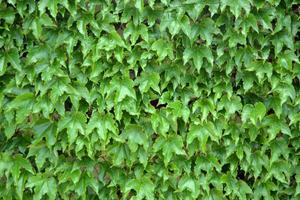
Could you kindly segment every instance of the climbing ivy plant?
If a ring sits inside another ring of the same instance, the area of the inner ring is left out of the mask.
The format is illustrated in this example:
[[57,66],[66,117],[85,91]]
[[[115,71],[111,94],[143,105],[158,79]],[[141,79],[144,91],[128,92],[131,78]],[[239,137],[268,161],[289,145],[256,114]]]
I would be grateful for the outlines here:
[[300,198],[300,34],[300,0],[0,0],[0,199],[51,199],[204,199],[208,200],[239,199],[272,200]]

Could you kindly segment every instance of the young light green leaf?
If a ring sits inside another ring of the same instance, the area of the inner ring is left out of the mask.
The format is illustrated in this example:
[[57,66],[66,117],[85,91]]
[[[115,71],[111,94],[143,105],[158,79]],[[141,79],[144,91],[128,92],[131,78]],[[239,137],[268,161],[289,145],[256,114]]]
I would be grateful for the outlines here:
[[68,114],[63,118],[59,121],[58,126],[58,131],[62,131],[63,129],[67,129],[68,139],[68,141],[69,145],[70,145],[75,142],[76,139],[78,135],[78,133],[85,134],[85,129],[86,117],[83,113],[79,112],[74,112],[76,113],[72,113]]

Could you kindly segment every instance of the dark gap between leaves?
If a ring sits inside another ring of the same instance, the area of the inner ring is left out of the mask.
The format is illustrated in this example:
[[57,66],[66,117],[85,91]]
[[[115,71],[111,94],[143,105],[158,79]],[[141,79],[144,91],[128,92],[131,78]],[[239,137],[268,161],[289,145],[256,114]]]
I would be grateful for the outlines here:
[[242,180],[246,180],[245,177],[246,179],[245,172],[245,171],[241,169],[240,165],[238,165],[237,173],[237,177],[235,178]]
[[167,103],[163,104],[158,104],[159,102],[159,100],[157,99],[153,100],[151,100],[150,103],[155,109],[159,109],[164,108],[167,106]]
[[137,77],[138,75],[138,78],[141,74],[143,70],[142,67],[138,67]]
[[230,165],[228,162],[226,165],[225,163],[222,167],[221,172],[223,173],[227,173],[229,171]]
[[129,75],[130,79],[135,80],[136,78],[135,73],[133,69],[130,69],[129,71]]
[[275,113],[273,109],[271,108],[270,108],[267,113],[267,115],[271,115]]
[[209,187],[211,190],[215,188],[215,186],[211,183],[210,182]]
[[65,111],[70,112],[72,108],[72,106],[73,106],[69,97],[65,100],[64,107],[65,107]]

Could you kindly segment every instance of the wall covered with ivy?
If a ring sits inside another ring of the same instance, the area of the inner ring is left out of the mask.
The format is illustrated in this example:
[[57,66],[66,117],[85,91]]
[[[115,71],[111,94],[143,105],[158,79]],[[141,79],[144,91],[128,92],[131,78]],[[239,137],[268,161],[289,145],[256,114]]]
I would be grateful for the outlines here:
[[5,200],[16,199],[149,199],[202,199],[211,200],[234,199],[267,199],[300,199],[300,65],[299,61],[300,41],[300,0],[0,0],[0,198]]

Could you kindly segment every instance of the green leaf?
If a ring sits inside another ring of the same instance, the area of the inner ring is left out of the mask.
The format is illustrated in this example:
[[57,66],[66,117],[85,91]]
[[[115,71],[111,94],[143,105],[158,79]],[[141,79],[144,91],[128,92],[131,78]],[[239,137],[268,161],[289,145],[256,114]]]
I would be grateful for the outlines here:
[[127,182],[125,188],[125,193],[127,193],[132,189],[136,191],[136,199],[141,199],[145,198],[151,200],[149,199],[154,199],[154,192],[155,186],[149,177],[143,177],[139,179],[132,179],[128,181]]
[[40,142],[43,138],[46,138],[47,143],[48,147],[52,146],[55,144],[57,135],[57,128],[54,124],[47,120],[40,120],[38,121],[37,121],[33,128],[33,131],[34,129],[36,135],[35,136],[36,140],[35,141],[36,143]]
[[213,40],[213,35],[218,32],[216,26],[215,28],[215,23],[212,19],[208,18],[204,18],[206,19],[202,19],[199,25],[199,31],[201,38],[205,39],[207,44],[207,45],[211,45],[211,44]]
[[252,194],[252,190],[246,182],[239,180],[241,181],[238,181],[239,188],[240,198],[243,199],[247,199],[247,194]]
[[1,55],[0,55],[0,76],[2,76],[6,71],[7,66],[6,68],[6,63],[5,56]]
[[36,200],[42,199],[42,195],[43,197],[46,193],[50,200],[54,200],[56,197],[57,189],[57,185],[56,180],[52,177],[49,178],[45,177],[44,178],[41,174],[37,174],[39,175],[29,177],[28,181],[27,182],[26,187],[33,188],[34,186],[35,195],[34,193],[33,199]]
[[164,157],[164,162],[166,166],[167,166],[174,154],[177,155],[185,155],[185,151],[181,148],[183,148],[183,142],[182,137],[181,137],[178,135],[172,136],[174,135],[167,137],[169,138],[160,137],[156,140],[153,146],[154,151],[156,152],[160,150],[162,150],[162,153]]
[[116,79],[111,81],[112,87],[110,92],[115,91],[116,93],[115,100],[116,102],[120,102],[124,100],[126,97],[130,97],[131,98],[136,99],[136,94],[134,89],[133,88],[134,84],[132,80],[128,78],[123,78],[125,79],[118,80]]
[[148,138],[147,134],[140,125],[130,124],[126,126],[125,129],[122,134],[123,134],[123,138],[124,136],[128,141],[129,148],[132,152],[136,152],[138,148],[138,145],[143,145],[146,150],[149,145],[148,144]]
[[39,144],[35,145],[32,145],[29,150],[27,157],[27,158],[33,156],[35,157],[35,162],[38,169],[41,170],[41,169],[44,165],[47,159],[47,158],[51,158],[53,155],[50,153],[49,148],[48,148],[43,144]]
[[128,23],[123,33],[124,38],[127,39],[130,35],[130,40],[132,45],[134,45],[138,39],[138,37],[140,37],[146,41],[147,43],[149,39],[148,32],[148,30],[146,26],[143,24],[136,26],[132,23]]
[[200,192],[199,186],[198,186],[197,182],[190,177],[189,176],[185,176],[183,177],[179,180],[178,185],[179,191],[182,191],[186,189],[187,190],[192,193],[192,197],[195,198],[197,198]]
[[206,152],[206,144],[208,140],[209,136],[209,134],[205,128],[199,125],[192,125],[189,130],[189,132],[187,136],[187,143],[190,144],[192,143],[195,138],[197,138],[199,140],[201,149],[205,154]]
[[13,68],[14,68],[19,71],[23,70],[22,69],[20,58],[18,52],[19,51],[15,48],[13,48],[9,50],[6,54],[6,62],[11,64]]
[[202,47],[188,48],[186,48],[183,53],[183,61],[185,65],[190,59],[193,59],[193,62],[195,67],[198,71],[199,72],[203,65],[203,58],[206,58],[208,62],[212,65],[213,63],[213,56],[211,51],[208,47],[204,46],[200,46]]
[[95,112],[94,112],[91,117],[86,127],[86,134],[90,134],[95,129],[97,129],[97,133],[99,138],[107,142],[108,136],[107,137],[108,131],[110,131],[115,134],[117,134],[117,128],[115,122],[112,117],[111,115],[103,115],[99,113]]
[[11,170],[12,175],[16,183],[17,181],[20,177],[21,171],[22,168],[31,173],[32,174],[34,174],[34,172],[31,165],[29,161],[24,158],[20,155],[17,155],[13,160],[13,165],[10,170]]
[[265,75],[269,80],[271,77],[273,72],[273,68],[271,64],[267,62],[262,62],[256,61],[258,62],[252,62],[248,67],[247,65],[247,70],[250,71],[255,71],[256,75],[258,78],[259,82],[261,82]]
[[143,93],[147,93],[151,87],[154,91],[160,93],[160,86],[159,88],[160,77],[158,73],[154,72],[143,72],[137,81],[137,82],[139,85],[139,90]]
[[257,118],[260,122],[264,117],[266,113],[266,109],[265,105],[261,102],[258,102],[257,104],[256,102],[250,114],[250,119],[253,124],[254,124],[257,122]]
[[237,19],[240,16],[242,9],[245,10],[245,11],[247,15],[250,11],[252,2],[251,0],[238,0],[240,1],[232,0],[221,0],[221,10],[224,10],[226,6],[229,6],[230,10],[234,15]]
[[161,61],[167,57],[167,56],[171,59],[175,58],[174,57],[173,52],[173,48],[172,43],[169,42],[162,39],[158,39],[160,40],[156,40],[151,46],[151,50],[156,51],[157,55],[158,55],[159,61]]
[[151,123],[154,130],[155,131],[165,136],[168,131],[170,127],[169,121],[168,120],[165,116],[161,115],[158,114],[160,113],[155,113],[151,115]]
[[48,8],[52,16],[55,18],[58,12],[57,9],[58,9],[57,6],[58,3],[57,0],[41,0],[38,4],[38,8],[40,12],[40,15],[42,15],[45,11],[46,8]]
[[0,9],[0,19],[4,19],[7,24],[13,24],[14,20],[15,20],[15,16],[16,14],[14,10],[9,7],[6,8],[1,6]]
[[78,135],[78,133],[80,133],[84,135],[86,133],[85,129],[86,117],[83,113],[79,112],[76,112],[68,114],[58,122],[58,130],[59,132],[63,130],[63,129],[67,129],[68,139],[68,141],[69,145],[70,145],[75,142],[76,139]]

